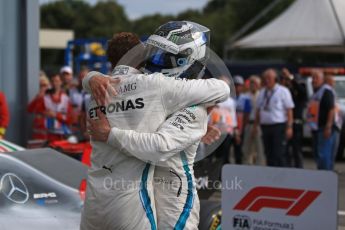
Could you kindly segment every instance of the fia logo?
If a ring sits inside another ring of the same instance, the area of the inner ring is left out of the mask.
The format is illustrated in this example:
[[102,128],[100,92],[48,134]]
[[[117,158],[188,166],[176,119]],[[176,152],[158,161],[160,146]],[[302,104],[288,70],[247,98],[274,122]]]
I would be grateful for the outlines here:
[[251,228],[251,219],[247,216],[241,215],[237,215],[233,217],[233,228],[236,230],[250,230]]

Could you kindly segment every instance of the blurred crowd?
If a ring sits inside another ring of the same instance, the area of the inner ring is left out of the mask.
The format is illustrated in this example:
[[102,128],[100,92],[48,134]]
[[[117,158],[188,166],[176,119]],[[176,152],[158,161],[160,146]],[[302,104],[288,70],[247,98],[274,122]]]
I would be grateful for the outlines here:
[[32,137],[28,145],[38,145],[46,142],[50,142],[58,140],[64,140],[68,136],[72,134],[79,137],[79,139],[87,138],[85,125],[86,121],[85,109],[90,99],[90,95],[84,92],[82,88],[82,81],[89,71],[87,68],[82,68],[78,74],[78,78],[75,80],[72,69],[68,66],[65,66],[61,68],[60,72],[47,77],[44,72],[40,72],[39,83],[39,92],[29,104],[27,108],[28,112],[34,114],[34,117],[32,131]]
[[339,143],[339,135],[342,124],[341,114],[336,102],[337,96],[334,89],[334,80],[332,75],[326,75],[321,71],[316,70],[312,72],[312,80],[313,96],[308,96],[305,79],[300,76],[291,74],[288,69],[284,68],[278,72],[273,69],[268,69],[260,75],[253,75],[245,80],[242,76],[233,76],[236,92],[236,98],[230,98],[226,101],[217,105],[210,115],[210,124],[219,127],[225,139],[215,152],[215,156],[225,163],[230,163],[230,159],[234,159],[235,164],[250,164],[274,166],[303,168],[302,142],[305,124],[311,132],[313,153],[318,169],[333,170],[335,158]]
[[[230,98],[214,107],[209,116],[209,125],[218,128],[225,139],[215,151],[214,156],[221,160],[223,164],[230,163],[232,158],[236,164],[250,164],[274,166],[303,168],[302,142],[304,137],[304,126],[307,125],[311,131],[313,153],[318,169],[334,170],[334,163],[338,148],[342,123],[342,116],[337,104],[337,97],[334,87],[334,80],[332,75],[326,75],[321,71],[316,70],[312,72],[312,79],[313,95],[308,95],[305,82],[301,76],[291,74],[287,68],[277,71],[269,68],[260,75],[253,75],[246,79],[238,75],[233,77],[236,93],[236,98]],[[33,114],[32,136],[27,147],[41,146],[45,143],[65,139],[72,134],[78,137],[79,141],[89,139],[86,130],[86,109],[91,96],[82,90],[82,81],[90,69],[82,68],[75,79],[72,69],[68,66],[63,66],[59,72],[47,77],[45,73],[41,72],[39,78],[39,92],[27,107],[27,111]],[[9,121],[9,115],[5,95],[0,92],[0,138],[4,137]],[[228,77],[220,78],[230,84]]]

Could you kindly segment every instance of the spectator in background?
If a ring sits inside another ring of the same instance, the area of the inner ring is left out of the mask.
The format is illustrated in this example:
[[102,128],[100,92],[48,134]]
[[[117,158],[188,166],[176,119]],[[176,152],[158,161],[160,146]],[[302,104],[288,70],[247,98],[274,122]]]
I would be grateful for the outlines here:
[[[230,96],[227,100],[216,105],[213,109],[210,114],[210,118],[209,125],[217,127],[220,131],[222,136],[224,139],[219,147],[215,151],[215,156],[222,159],[222,164],[230,163],[230,157],[229,157],[231,145],[233,142],[234,130],[237,125],[236,116],[236,103]],[[224,81],[229,85],[230,83],[228,77],[222,76],[219,78]]]
[[45,73],[42,69],[39,73],[39,86],[40,86],[42,81],[43,85],[45,83],[47,83],[49,87],[47,88],[51,88],[50,80],[49,79],[46,74],[46,71]]
[[79,119],[79,125],[81,133],[85,139],[89,139],[89,134],[87,133],[86,126],[86,120],[87,116],[86,111],[88,111],[88,107],[90,102],[91,96],[90,94],[83,90],[82,85],[82,81],[89,71],[89,69],[87,68],[83,68],[79,75],[79,86],[81,87],[80,90],[82,98],[81,109]]
[[335,89],[335,83],[334,76],[330,74],[326,74],[328,75],[325,75],[325,83],[331,87],[331,90],[333,94],[335,102],[335,125],[336,131],[340,131],[343,124],[343,115],[340,109],[340,106],[338,102],[337,101],[338,97],[336,92]]
[[66,135],[70,134],[69,126],[72,120],[72,107],[70,103],[69,99],[62,89],[62,81],[60,75],[56,74],[51,77],[52,89],[48,90],[44,90],[45,86],[40,87],[40,93],[36,97],[30,104],[28,108],[29,112],[36,114],[37,118],[41,118],[42,119],[36,120],[35,125],[38,129],[35,133],[40,135],[34,135],[34,138],[44,138],[49,141],[58,140],[64,139]]
[[41,105],[43,99],[48,89],[50,89],[50,82],[45,73],[41,72],[40,74],[39,81],[39,92],[35,97],[29,104],[27,108],[28,112],[30,113],[34,113],[35,115],[33,120],[32,131],[32,139],[45,141],[47,139],[47,135],[45,125],[45,118],[43,114],[42,113],[38,113],[39,108]]
[[236,108],[237,126],[235,130],[234,137],[234,146],[235,160],[236,164],[242,164],[242,146],[244,126],[246,125],[244,120],[245,114],[249,114],[251,109],[250,106],[250,98],[248,98],[244,92],[244,80],[242,76],[236,76],[235,75],[234,80],[236,95]]
[[73,74],[72,70],[69,66],[65,66],[61,68],[60,73],[62,77],[63,81],[63,87],[66,93],[69,97],[73,109],[72,112],[72,123],[71,128],[73,133],[77,134],[84,131],[85,126],[84,124],[85,120],[85,116],[83,114],[83,105],[88,96],[83,90],[82,85],[82,81],[89,71],[88,67],[82,67],[78,75],[78,79],[73,79]]
[[73,84],[69,89],[67,93],[68,93],[73,109],[73,121],[72,121],[74,132],[79,132],[80,130],[80,121],[82,113],[82,109],[85,98],[86,92],[84,92],[82,85],[82,81],[89,71],[90,70],[86,67],[82,67],[82,68],[78,75],[78,80],[77,84]]
[[249,91],[246,96],[250,99],[251,107],[250,105],[251,110],[249,114],[247,113],[244,120],[246,120],[246,125],[244,128],[244,137],[242,149],[243,153],[243,164],[250,164],[265,165],[266,163],[261,136],[261,129],[258,127],[257,133],[253,133],[253,128],[255,120],[255,115],[257,107],[257,104],[256,104],[260,89],[261,85],[261,81],[259,77],[254,75],[249,78]]
[[68,96],[69,94],[69,90],[74,87],[75,87],[75,82],[73,80],[73,71],[71,67],[67,66],[63,66],[60,70],[60,75],[62,79],[63,83],[63,88],[67,94]]
[[340,140],[340,133],[342,128],[343,122],[343,115],[340,109],[340,106],[337,101],[337,94],[334,88],[335,86],[335,81],[333,75],[329,74],[328,73],[325,77],[325,83],[329,85],[331,87],[335,102],[335,112],[334,121],[335,125],[334,129],[335,141],[333,155],[335,159],[336,157],[338,152]]
[[8,107],[6,97],[3,93],[3,92],[0,91],[0,139],[3,139],[5,135],[7,127],[8,127],[10,119],[10,116]]
[[73,75],[73,71],[71,67],[67,66],[65,66],[60,69],[60,74],[63,84],[62,83],[63,87],[62,88],[70,98],[72,103],[73,100],[78,101],[79,101],[79,97],[77,95],[76,98],[71,97],[76,92],[78,92],[77,88],[79,87],[79,83],[78,80],[74,79]]
[[325,83],[327,84],[334,89],[335,85],[335,81],[333,75],[329,74],[327,74],[323,77],[325,77]]
[[82,68],[78,75],[78,83],[73,85],[70,89],[69,92],[69,96],[72,104],[78,113],[81,111],[83,102],[84,96],[86,93],[83,89],[82,85],[82,81],[89,71],[90,70],[86,67],[82,67]]
[[290,91],[285,87],[278,84],[278,76],[275,70],[271,69],[267,69],[263,74],[265,82],[265,88],[260,91],[257,102],[256,118],[253,130],[254,134],[258,134],[258,126],[261,125],[264,148],[265,153],[268,166],[287,167],[286,158],[286,148],[287,140],[293,136],[293,111],[294,105]]
[[293,126],[293,137],[288,141],[287,150],[287,161],[288,165],[298,168],[303,168],[302,142],[303,136],[303,112],[306,106],[308,100],[306,91],[305,87],[297,82],[297,80],[295,76],[291,74],[287,68],[283,68],[281,76],[281,84],[289,89],[295,106],[293,112],[293,119],[294,117]]
[[333,156],[335,144],[335,124],[334,120],[335,114],[335,99],[333,94],[332,89],[329,85],[325,84],[325,81],[323,72],[315,70],[312,74],[312,84],[314,89],[314,93],[312,97],[309,102],[308,107],[307,120],[313,132],[313,149],[318,169],[332,170],[334,166],[334,156]]

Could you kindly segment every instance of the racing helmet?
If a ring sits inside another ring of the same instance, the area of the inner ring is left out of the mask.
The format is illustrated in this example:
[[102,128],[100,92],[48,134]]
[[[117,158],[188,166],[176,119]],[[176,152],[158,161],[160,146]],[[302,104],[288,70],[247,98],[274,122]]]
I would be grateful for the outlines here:
[[204,26],[190,21],[171,21],[160,26],[146,41],[146,70],[149,72],[160,72],[168,77],[189,78],[198,78],[204,71],[208,56],[208,49],[210,42],[210,30]]

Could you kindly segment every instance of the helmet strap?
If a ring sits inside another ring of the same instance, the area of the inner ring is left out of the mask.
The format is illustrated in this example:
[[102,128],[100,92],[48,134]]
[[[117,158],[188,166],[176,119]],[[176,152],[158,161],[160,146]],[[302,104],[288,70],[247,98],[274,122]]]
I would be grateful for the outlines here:
[[201,73],[205,66],[199,61],[197,59],[191,66],[178,76],[180,77],[178,78],[194,79],[198,78],[200,73]]

